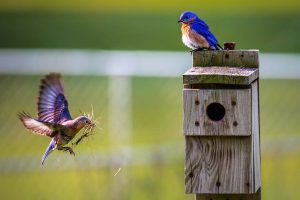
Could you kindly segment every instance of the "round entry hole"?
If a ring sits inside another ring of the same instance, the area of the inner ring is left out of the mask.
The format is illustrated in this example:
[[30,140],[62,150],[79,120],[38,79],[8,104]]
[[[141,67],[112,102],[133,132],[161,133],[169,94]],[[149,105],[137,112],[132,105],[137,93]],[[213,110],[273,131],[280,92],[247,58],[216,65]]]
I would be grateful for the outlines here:
[[212,103],[208,105],[206,111],[207,115],[210,119],[214,121],[218,121],[222,119],[225,115],[225,109],[223,105],[219,103]]

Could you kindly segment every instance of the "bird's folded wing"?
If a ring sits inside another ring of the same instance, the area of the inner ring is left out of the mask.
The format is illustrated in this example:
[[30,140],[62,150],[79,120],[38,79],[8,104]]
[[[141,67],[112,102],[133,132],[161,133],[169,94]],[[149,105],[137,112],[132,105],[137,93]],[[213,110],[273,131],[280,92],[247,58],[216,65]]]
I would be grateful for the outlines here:
[[201,23],[197,21],[196,23],[192,24],[191,25],[191,29],[197,33],[201,35],[205,38],[206,38],[206,39],[210,45],[211,46],[215,47],[218,43],[218,41],[216,37],[210,32],[209,28],[206,24],[204,25]]
[[19,118],[25,127],[34,133],[39,135],[43,135],[51,137],[53,136],[54,130],[48,126],[44,124],[44,123],[32,118],[31,116],[23,112],[18,114]]
[[53,123],[61,123],[68,120],[72,119],[68,109],[68,103],[64,95],[64,92],[62,84],[60,78],[62,77],[58,74],[52,73],[44,78],[41,82],[40,91],[38,102],[38,119],[42,121]]

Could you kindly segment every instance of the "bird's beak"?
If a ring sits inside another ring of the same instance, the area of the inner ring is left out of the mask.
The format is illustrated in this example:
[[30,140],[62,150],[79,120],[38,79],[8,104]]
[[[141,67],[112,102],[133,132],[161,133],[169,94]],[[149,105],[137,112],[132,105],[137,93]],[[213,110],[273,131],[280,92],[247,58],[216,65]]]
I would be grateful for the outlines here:
[[179,23],[183,22],[183,20],[178,20],[178,24]]

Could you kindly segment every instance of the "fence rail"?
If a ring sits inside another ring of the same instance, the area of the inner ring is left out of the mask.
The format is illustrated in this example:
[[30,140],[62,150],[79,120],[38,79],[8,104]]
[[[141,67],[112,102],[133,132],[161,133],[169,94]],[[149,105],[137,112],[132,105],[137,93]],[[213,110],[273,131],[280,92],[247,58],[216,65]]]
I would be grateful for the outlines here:
[[[65,74],[84,75],[115,75],[138,76],[151,76],[174,77],[178,77],[191,66],[191,59],[188,52],[174,52],[152,51],[116,51],[94,50],[83,50],[73,49],[75,50],[47,49],[0,49],[0,73],[13,74],[44,74],[53,71],[61,72]],[[300,78],[300,54],[262,53],[260,57],[260,78],[278,78],[289,79]]]

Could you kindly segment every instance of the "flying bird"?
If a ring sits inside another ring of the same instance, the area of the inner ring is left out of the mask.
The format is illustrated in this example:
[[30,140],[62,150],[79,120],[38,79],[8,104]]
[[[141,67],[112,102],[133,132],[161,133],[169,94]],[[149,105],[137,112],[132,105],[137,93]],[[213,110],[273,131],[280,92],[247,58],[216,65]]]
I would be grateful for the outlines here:
[[184,44],[188,47],[192,49],[192,51],[211,50],[220,50],[224,49],[219,45],[217,38],[211,33],[207,24],[202,20],[193,12],[189,11],[186,11],[182,13],[178,22],[182,24],[181,28],[182,34],[182,40]]
[[41,164],[43,164],[47,156],[55,149],[62,151],[67,151],[71,154],[75,156],[75,154],[72,148],[64,145],[69,143],[82,128],[85,132],[93,129],[95,125],[92,121],[92,116],[80,116],[72,120],[68,107],[68,103],[65,96],[60,74],[55,73],[51,73],[41,80],[40,90],[37,104],[38,106],[38,118],[33,118],[28,114],[24,112],[17,113],[19,118],[25,127],[34,133],[39,135],[51,137],[51,140],[42,158]]

